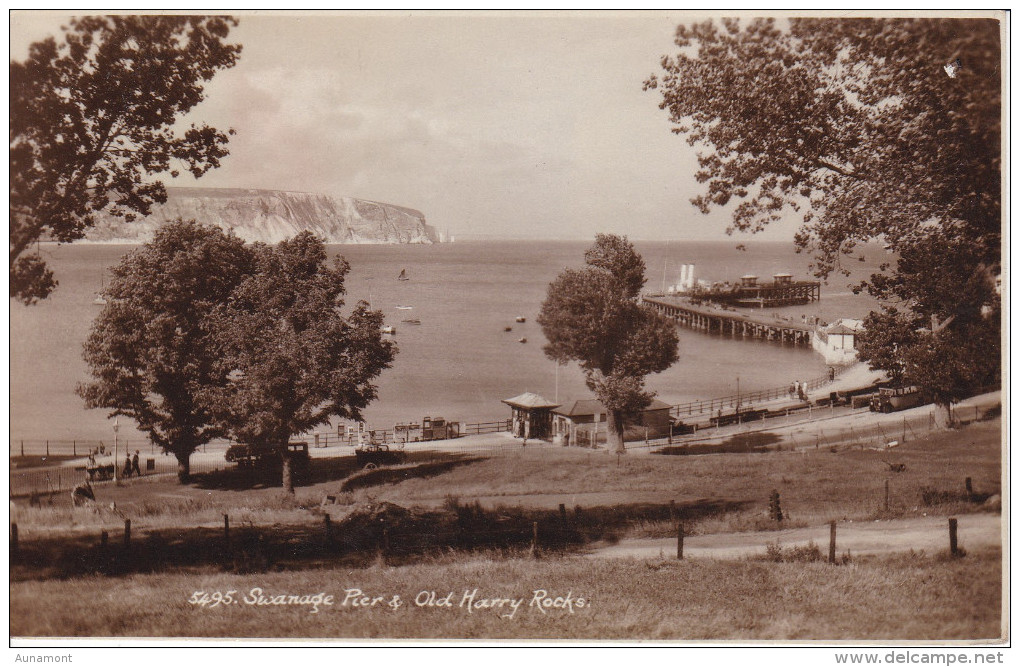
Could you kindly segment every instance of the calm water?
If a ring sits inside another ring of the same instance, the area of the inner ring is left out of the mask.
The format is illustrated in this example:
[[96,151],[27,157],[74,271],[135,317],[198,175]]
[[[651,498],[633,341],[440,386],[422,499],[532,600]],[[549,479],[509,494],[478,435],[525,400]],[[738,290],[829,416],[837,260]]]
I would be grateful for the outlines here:
[[[510,410],[499,401],[528,390],[562,402],[589,396],[576,365],[558,368],[542,354],[543,336],[535,321],[548,284],[564,267],[581,265],[588,242],[472,241],[432,246],[334,246],[330,254],[343,253],[353,266],[348,281],[349,305],[362,298],[384,312],[400,350],[393,367],[379,378],[380,399],[365,412],[372,428],[391,428],[394,423],[434,415],[464,422],[507,418]],[[85,410],[73,387],[88,377],[80,349],[99,307],[91,303],[108,267],[116,263],[130,247],[73,245],[43,247],[61,284],[51,299],[29,309],[11,302],[11,439],[111,439],[111,424],[104,411]],[[806,349],[765,342],[733,340],[680,329],[680,362],[664,373],[649,378],[648,386],[668,403],[736,393],[738,376],[741,391],[772,387],[822,375],[826,368],[820,356]],[[794,253],[790,244],[748,244],[745,253],[734,249],[735,242],[707,243],[636,243],[648,266],[648,290],[678,280],[681,263],[696,263],[696,278],[731,280],[749,272],[767,277],[782,270],[807,279],[808,258]],[[820,303],[780,309],[789,315],[816,314],[827,319],[864,316],[873,304],[868,298],[851,295],[848,285],[882,262],[881,250],[871,249],[866,263],[853,262],[853,278],[837,278],[824,285]],[[123,419],[121,437],[140,437]],[[395,279],[405,267],[410,281]],[[412,317],[421,321],[420,326],[401,322]],[[514,322],[516,315],[527,318],[524,324]]]

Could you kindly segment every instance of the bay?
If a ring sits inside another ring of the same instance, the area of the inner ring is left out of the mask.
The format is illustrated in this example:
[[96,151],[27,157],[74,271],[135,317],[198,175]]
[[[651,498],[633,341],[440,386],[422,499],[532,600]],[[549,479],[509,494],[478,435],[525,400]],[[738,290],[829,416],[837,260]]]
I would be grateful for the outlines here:
[[[395,327],[399,352],[393,366],[378,379],[379,399],[364,412],[370,428],[388,429],[398,422],[418,421],[425,416],[468,422],[506,419],[510,409],[499,401],[529,390],[562,403],[591,396],[575,364],[558,367],[543,354],[544,338],[535,320],[550,282],[566,267],[582,267],[587,241],[508,241],[480,240],[434,245],[330,245],[330,255],[343,254],[353,266],[348,279],[348,307],[360,299],[383,311],[387,324]],[[54,267],[60,286],[50,299],[28,308],[11,300],[10,335],[11,438],[30,440],[112,439],[112,423],[104,410],[86,410],[73,389],[89,375],[80,353],[92,321],[102,308],[92,303],[108,269],[133,247],[127,246],[72,244],[42,246],[42,253]],[[808,349],[764,341],[732,339],[680,329],[680,361],[664,373],[649,377],[647,386],[669,404],[736,393],[768,388],[824,375],[826,368],[822,358]],[[737,250],[734,242],[670,242],[635,242],[647,265],[648,291],[678,280],[681,264],[696,264],[696,278],[723,282],[751,272],[769,280],[773,273],[790,272],[796,279],[809,277],[808,256],[796,254],[789,243],[745,243],[746,251]],[[853,295],[849,288],[886,259],[881,248],[865,248],[863,262],[852,262],[850,277],[837,276],[823,286],[821,302],[770,310],[799,320],[801,315],[815,315],[831,321],[839,317],[862,317],[875,305],[868,297]],[[121,419],[121,438],[143,439],[127,420]],[[404,269],[409,280],[396,279]]]

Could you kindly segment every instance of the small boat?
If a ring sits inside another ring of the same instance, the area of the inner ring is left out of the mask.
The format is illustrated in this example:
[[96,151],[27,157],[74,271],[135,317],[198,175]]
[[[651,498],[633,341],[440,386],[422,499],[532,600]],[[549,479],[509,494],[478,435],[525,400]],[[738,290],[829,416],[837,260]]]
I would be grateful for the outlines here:
[[519,323],[523,323],[526,322],[526,318],[522,316],[517,316],[515,319],[515,321]]
[[391,326],[392,325],[389,325],[382,327],[381,332],[384,334],[388,334],[392,335],[396,333],[395,327]]
[[510,326],[505,326],[504,331],[505,332],[510,332],[512,331],[512,327]]
[[413,306],[400,305],[396,305],[396,309],[404,310],[408,310],[413,309]]
[[397,278],[398,280],[403,281],[407,281],[410,279],[409,278],[406,274],[406,269],[402,269],[400,273]]
[[405,319],[401,321],[404,323],[416,325],[420,325],[421,321],[418,319]]
[[524,344],[522,343],[527,343],[527,338],[522,337],[522,338],[519,339],[518,342]]

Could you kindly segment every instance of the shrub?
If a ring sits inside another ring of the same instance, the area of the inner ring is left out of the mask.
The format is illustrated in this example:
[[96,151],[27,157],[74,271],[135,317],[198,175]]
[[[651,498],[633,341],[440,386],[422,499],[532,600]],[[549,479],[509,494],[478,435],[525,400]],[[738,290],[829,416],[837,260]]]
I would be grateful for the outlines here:
[[782,563],[792,563],[797,562],[801,563],[823,561],[823,554],[816,544],[812,540],[806,545],[799,545],[785,549],[777,542],[767,544],[765,555],[759,559],[769,562]]

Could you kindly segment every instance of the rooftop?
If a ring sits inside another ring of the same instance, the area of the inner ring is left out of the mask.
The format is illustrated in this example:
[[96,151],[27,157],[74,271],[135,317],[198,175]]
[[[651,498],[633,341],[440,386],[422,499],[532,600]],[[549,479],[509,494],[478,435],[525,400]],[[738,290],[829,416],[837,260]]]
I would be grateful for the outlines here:
[[551,408],[561,405],[532,392],[526,392],[508,399],[503,399],[502,402],[513,407],[528,409]]

